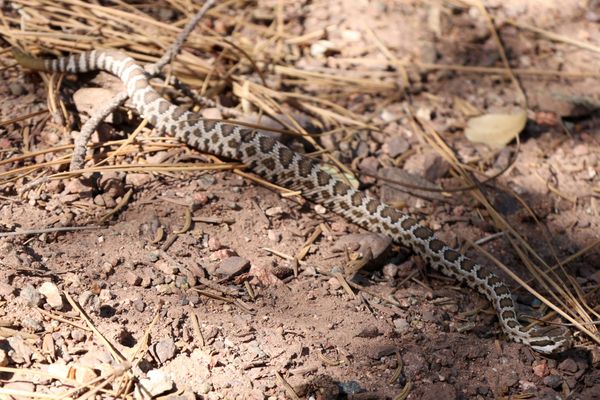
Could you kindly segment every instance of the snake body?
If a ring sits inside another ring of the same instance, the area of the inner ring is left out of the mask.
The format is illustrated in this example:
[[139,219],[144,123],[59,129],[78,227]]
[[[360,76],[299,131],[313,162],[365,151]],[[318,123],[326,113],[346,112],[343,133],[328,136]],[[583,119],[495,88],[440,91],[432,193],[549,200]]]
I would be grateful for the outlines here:
[[551,335],[538,328],[527,329],[518,321],[514,303],[509,290],[505,283],[488,268],[475,262],[453,249],[437,238],[432,230],[422,225],[412,216],[385,204],[363,192],[354,189],[339,179],[324,171],[318,162],[292,150],[273,138],[245,127],[229,123],[204,119],[198,114],[171,103],[162,97],[152,88],[142,67],[124,53],[113,50],[94,50],[57,59],[39,59],[18,51],[14,52],[16,60],[24,67],[35,70],[74,73],[103,70],[118,76],[126,86],[129,96],[138,112],[162,132],[168,132],[195,149],[244,162],[251,171],[272,182],[292,190],[299,190],[306,199],[323,206],[368,230],[387,235],[396,242],[410,247],[436,270],[470,286],[484,295],[494,306],[500,323],[507,336],[516,342],[522,343],[541,353],[548,354],[560,352],[570,347],[570,340],[566,334]]

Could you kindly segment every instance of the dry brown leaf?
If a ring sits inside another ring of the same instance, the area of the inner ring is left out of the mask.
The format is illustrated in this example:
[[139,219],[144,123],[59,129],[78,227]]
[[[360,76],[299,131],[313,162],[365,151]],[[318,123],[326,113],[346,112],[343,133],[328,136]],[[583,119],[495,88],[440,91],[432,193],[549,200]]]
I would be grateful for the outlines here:
[[465,131],[465,135],[471,142],[488,144],[486,145],[497,149],[503,147],[516,137],[524,129],[527,119],[527,113],[524,109],[517,112],[509,114],[486,114],[469,119]]

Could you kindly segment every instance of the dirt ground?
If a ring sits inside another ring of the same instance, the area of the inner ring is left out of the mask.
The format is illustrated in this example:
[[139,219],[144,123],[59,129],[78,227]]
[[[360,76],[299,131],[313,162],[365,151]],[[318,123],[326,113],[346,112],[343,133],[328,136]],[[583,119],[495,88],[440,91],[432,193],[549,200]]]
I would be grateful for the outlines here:
[[[53,399],[86,382],[98,392],[79,387],[68,398],[156,397],[174,399],[277,399],[298,398],[339,399],[600,399],[600,352],[589,338],[573,329],[575,348],[554,357],[544,357],[504,338],[494,312],[483,297],[428,269],[418,257],[296,196],[287,196],[229,171],[106,169],[26,187],[38,177],[68,170],[57,147],[73,143],[73,136],[46,112],[20,119],[47,108],[47,89],[40,76],[15,66],[6,41],[0,51],[0,232],[18,232],[61,227],[65,230],[0,236],[0,368],[1,398],[27,398],[32,391]],[[317,78],[298,88],[295,78],[265,67],[266,80],[280,91],[298,91],[365,116],[377,129],[344,126],[316,139],[341,162],[355,170],[363,187],[388,202],[424,218],[452,246],[486,238],[480,245],[522,277],[530,277],[514,248],[468,191],[444,194],[417,190],[414,197],[372,174],[427,187],[455,187],[463,184],[415,126],[411,113],[430,124],[463,162],[491,177],[518,155],[512,166],[482,189],[493,206],[550,266],[600,239],[600,122],[600,76],[583,75],[599,71],[600,7],[595,1],[487,1],[512,68],[529,71],[518,76],[528,101],[528,123],[519,140],[496,152],[466,139],[463,130],[470,110],[490,112],[512,109],[520,102],[510,79],[484,71],[429,67],[436,65],[502,67],[501,56],[483,12],[460,1],[330,1],[234,3],[222,12],[232,17],[207,16],[203,26],[226,36],[236,16],[255,23],[241,27],[230,40],[261,43],[278,16],[283,16],[288,34],[295,38],[326,27],[327,33],[305,39],[298,52],[270,62],[288,62],[299,69],[402,87],[403,62],[411,84],[406,91],[362,90],[352,83],[323,87]],[[141,164],[197,163],[215,160],[167,140],[168,146],[130,151],[105,160],[115,145],[96,146],[85,166]],[[87,119],[86,103],[96,107],[119,90],[119,83],[105,74],[65,78],[61,86],[78,111],[73,126]],[[595,246],[563,266],[592,309],[599,310],[600,250]],[[140,122],[123,108],[92,137],[96,145],[126,138]],[[368,248],[378,256],[348,284],[339,275]],[[544,315],[539,301],[510,280],[524,314]],[[142,11],[163,22],[186,21],[180,8],[166,5]],[[243,111],[249,107],[232,94],[230,81],[220,92],[220,102]],[[572,45],[525,28],[532,25],[578,42]],[[12,2],[0,2],[8,26],[17,24]],[[301,152],[315,150],[297,138],[282,137]],[[330,125],[315,126],[316,116],[298,112],[319,133]],[[217,48],[198,56],[218,65]],[[466,252],[479,262],[491,262],[471,246]],[[157,135],[147,126],[136,141]],[[118,393],[135,376],[134,390]],[[305,249],[301,262],[288,259]],[[250,68],[245,79],[259,82]],[[215,108],[203,111],[207,116],[220,113]],[[524,204],[538,217],[538,224]]]

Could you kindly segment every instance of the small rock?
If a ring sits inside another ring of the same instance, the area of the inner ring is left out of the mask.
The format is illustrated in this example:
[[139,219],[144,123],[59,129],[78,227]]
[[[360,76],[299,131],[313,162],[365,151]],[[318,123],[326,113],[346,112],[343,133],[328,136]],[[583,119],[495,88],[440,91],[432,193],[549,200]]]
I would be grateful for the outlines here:
[[283,214],[283,210],[281,206],[274,206],[276,207],[271,207],[266,210],[265,211],[265,215],[271,217],[281,215]]
[[158,260],[155,264],[156,268],[164,274],[167,275],[174,275],[178,273],[179,272],[179,268],[171,263],[167,261],[163,260]]
[[314,209],[316,213],[322,215],[326,213],[327,211],[325,207],[319,204],[318,204],[316,205],[315,205]]
[[114,270],[114,268],[112,264],[108,262],[104,262],[101,266],[101,270],[106,274],[111,274]]
[[198,388],[198,394],[205,395],[212,391],[213,389],[213,387],[211,383],[205,381],[201,383]]
[[394,327],[394,331],[398,333],[399,334],[404,334],[408,330],[410,326],[408,322],[405,318],[398,318],[393,320]]
[[141,312],[143,312],[145,308],[145,303],[144,301],[140,299],[136,299],[133,303],[134,308],[138,311]]
[[210,253],[209,260],[212,261],[222,261],[228,258],[229,257],[237,256],[237,254],[234,250],[230,249],[223,249],[215,251],[211,255]]
[[27,284],[22,288],[20,292],[19,297],[26,301],[29,305],[33,307],[37,307],[41,305],[43,300],[40,292],[31,285]]
[[360,171],[371,174],[377,174],[377,171],[379,166],[379,162],[378,158],[374,157],[366,157],[360,161],[359,166]]
[[225,277],[230,278],[239,274],[245,271],[250,265],[249,261],[241,257],[237,256],[233,256],[228,258],[224,260],[216,270],[216,274]]
[[110,289],[101,289],[99,294],[98,296],[99,300],[103,303],[106,303],[110,301],[115,298],[115,296],[111,291]]
[[142,186],[148,183],[153,179],[151,175],[150,174],[140,173],[128,173],[126,176],[125,180],[126,184],[137,188]]
[[551,374],[543,378],[543,384],[553,389],[558,388],[562,385],[563,381],[562,377],[558,375]]
[[125,279],[128,285],[133,286],[137,286],[141,284],[142,280],[141,276],[140,276],[136,273],[130,270],[125,273]]
[[26,329],[27,329],[32,332],[39,332],[43,330],[43,325],[42,327],[41,321],[38,320],[30,317],[23,317],[21,321],[21,326]]
[[450,169],[450,165],[438,153],[429,150],[428,152],[415,154],[407,159],[404,165],[404,170],[412,174],[423,177],[432,183],[445,176]]
[[273,242],[277,243],[281,241],[282,236],[280,232],[270,229],[267,232],[267,237]]
[[383,149],[384,152],[387,152],[390,157],[394,158],[401,154],[405,153],[409,149],[409,145],[408,141],[401,136],[396,135],[389,138],[385,143]]
[[47,302],[53,309],[60,310],[62,309],[64,304],[60,291],[56,285],[52,282],[46,281],[40,286],[39,291],[41,294],[45,296]]
[[12,336],[7,339],[9,345],[13,351],[10,355],[12,361],[18,364],[29,363],[34,352],[34,349],[20,336]]
[[533,370],[534,375],[538,376],[539,377],[543,377],[547,375],[548,373],[548,368],[547,363],[544,359],[540,362],[534,362],[534,364],[532,368]]
[[154,350],[156,356],[162,365],[163,364],[168,361],[174,357],[177,349],[174,342],[171,338],[167,338],[160,341],[155,345]]
[[12,83],[8,85],[10,93],[14,96],[20,96],[24,94],[26,92],[24,86],[19,83]]
[[[144,387],[145,390],[147,390],[149,395],[153,398],[172,389],[174,384],[170,377],[164,372],[158,369],[154,369],[147,372],[147,378],[140,379],[140,386]],[[139,392],[138,388],[135,393],[135,397],[138,399],[146,399],[148,394]]]
[[341,288],[341,285],[338,279],[334,277],[331,277],[327,282],[332,290],[337,290]]
[[362,329],[357,335],[358,337],[367,338],[374,338],[379,336],[382,334],[378,329],[378,328],[373,326],[369,326]]
[[371,348],[370,349],[370,357],[375,360],[379,360],[383,357],[389,356],[394,354],[398,351],[398,347],[394,345],[388,345],[385,344],[381,345],[376,345]]
[[577,363],[571,358],[567,358],[558,365],[558,369],[569,373],[573,373],[577,372],[578,368]]
[[383,267],[382,271],[385,277],[390,280],[395,278],[398,274],[399,270],[399,266],[395,264],[389,263]]
[[312,44],[310,48],[310,52],[313,57],[328,56],[335,54],[340,52],[339,48],[332,42],[328,40],[318,40]]
[[224,247],[221,243],[216,237],[212,236],[211,236],[208,241],[208,249],[211,251],[216,251],[223,248]]

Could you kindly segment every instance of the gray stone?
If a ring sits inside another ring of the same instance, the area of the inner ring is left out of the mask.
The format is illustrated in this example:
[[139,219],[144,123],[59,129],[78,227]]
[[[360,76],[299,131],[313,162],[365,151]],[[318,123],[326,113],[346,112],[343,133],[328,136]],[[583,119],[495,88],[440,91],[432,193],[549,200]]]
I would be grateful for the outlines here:
[[394,158],[401,154],[405,153],[409,148],[410,146],[407,140],[400,136],[396,135],[391,137],[386,141],[384,145],[387,152],[390,157]]
[[547,376],[543,378],[543,381],[544,385],[545,385],[554,389],[554,388],[558,388],[562,385],[563,381],[563,379],[561,376],[552,374]]
[[33,307],[37,307],[41,305],[43,301],[42,296],[39,291],[29,284],[27,284],[21,289],[19,297],[26,301],[29,305]]
[[43,326],[40,320],[29,317],[23,317],[21,321],[21,326],[26,329],[32,332],[39,332],[43,330]]
[[[140,379],[140,386],[142,387],[154,398],[165,392],[169,391],[173,388],[174,384],[172,379],[164,372],[158,369],[154,369],[147,372],[147,378]],[[141,393],[138,388],[135,393],[135,399],[143,399],[147,398],[146,392]]]
[[163,364],[171,359],[175,356],[177,349],[174,342],[172,338],[167,338],[158,342],[154,347],[154,351],[156,356],[162,365]]

